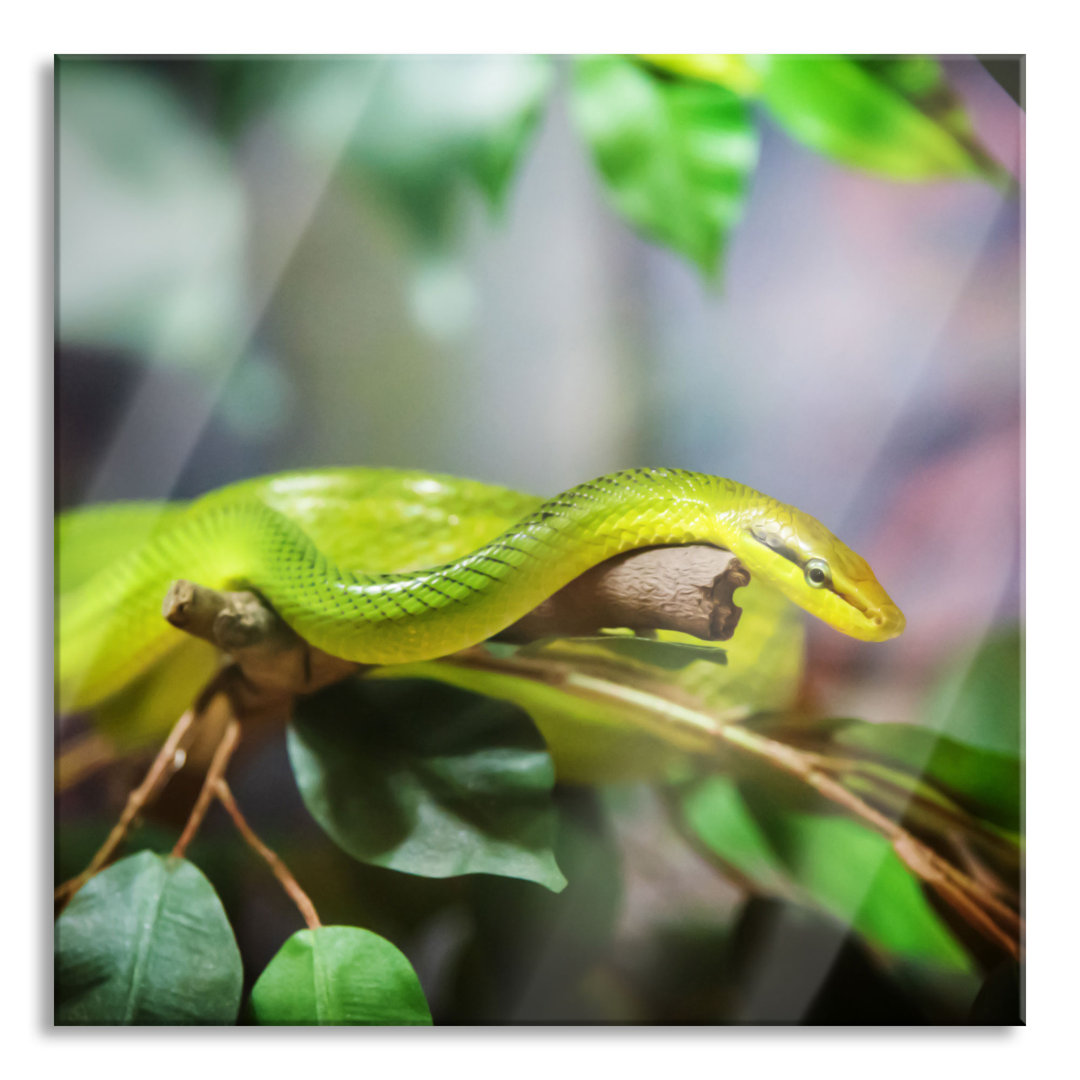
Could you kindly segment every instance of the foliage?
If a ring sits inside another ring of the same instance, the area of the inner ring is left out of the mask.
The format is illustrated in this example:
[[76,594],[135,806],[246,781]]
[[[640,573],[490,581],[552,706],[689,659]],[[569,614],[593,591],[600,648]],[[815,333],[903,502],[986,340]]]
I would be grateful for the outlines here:
[[354,927],[326,926],[297,932],[283,946],[263,972],[252,990],[250,1008],[257,1023],[267,1025],[424,1025],[432,1022],[424,995],[412,967],[398,949],[378,935]]
[[760,97],[772,116],[790,135],[811,148],[846,165],[868,170],[899,181],[979,178],[1006,185],[1009,178],[981,147],[959,99],[949,88],[939,65],[929,57],[768,56],[755,58],[754,66],[760,77]]
[[705,82],[658,79],[644,67],[617,56],[583,58],[575,63],[573,94],[574,112],[611,198],[620,213],[645,234],[687,257],[705,273],[711,275],[727,233],[740,216],[749,178],[757,159],[757,142],[747,104],[736,94]]
[[[429,878],[494,875],[527,890],[544,884],[554,897],[576,873],[597,886],[596,868],[611,856],[578,826],[557,840],[552,764],[543,740],[577,780],[597,784],[635,771],[661,783],[676,827],[691,847],[756,896],[767,895],[825,915],[894,963],[972,984],[975,968],[967,936],[957,936],[956,914],[928,901],[936,880],[910,856],[908,845],[966,836],[984,879],[996,878],[1005,890],[1018,887],[1019,759],[920,727],[801,716],[789,700],[760,711],[746,698],[738,721],[732,715],[733,691],[746,685],[737,666],[673,641],[563,639],[425,664],[379,669],[302,700],[289,735],[290,758],[300,792],[319,825],[346,853],[362,862]],[[144,852],[116,864],[86,884],[57,923],[57,1020],[61,1023],[230,1023],[239,1007],[240,963],[229,925],[211,886],[188,861]],[[410,963],[390,941],[358,926],[315,927],[292,936],[256,980],[245,1014],[259,1024],[428,1023],[431,1015]],[[1001,673],[977,656],[955,707],[979,700]],[[503,1015],[496,1000],[464,997],[455,1006],[480,1016]],[[461,956],[462,973],[495,961],[478,941]],[[885,812],[905,841],[881,833],[869,811]],[[792,753],[813,764],[818,780],[788,766]],[[603,755],[628,745],[632,751],[611,767]],[[753,667],[768,676],[768,653],[758,651]],[[774,654],[773,673],[783,671],[788,650]],[[596,1005],[581,999],[576,1006],[591,1016]],[[850,795],[868,809],[851,814]]]
[[[70,192],[110,190],[109,214],[95,213],[93,233],[60,232],[61,258],[74,269],[94,260],[94,273],[65,273],[60,284],[61,331],[66,342],[125,346],[162,361],[190,364],[244,351],[244,239],[247,226],[242,175],[230,168],[221,136],[236,141],[244,131],[267,131],[314,170],[341,170],[356,191],[372,191],[390,208],[416,250],[444,249],[460,227],[470,191],[496,212],[504,211],[549,101],[560,86],[557,62],[544,56],[372,56],[249,60],[220,58],[200,66],[196,86],[218,128],[201,124],[150,67],[134,68],[82,58],[62,58],[58,65],[61,216]],[[613,55],[572,57],[566,79],[568,103],[611,205],[631,226],[713,277],[750,193],[764,118],[818,154],[893,181],[983,180],[1010,191],[1016,184],[984,148],[939,62],[927,56],[804,56],[715,54],[635,57]],[[275,393],[273,370],[253,352],[233,376],[268,411]],[[119,220],[141,219],[143,244],[104,262],[95,258]],[[119,112],[129,119],[125,140],[103,137]]]
[[552,74],[548,59],[531,55],[489,56],[388,56],[310,61],[293,62],[293,89],[280,120],[297,145],[324,158],[342,155],[350,168],[373,183],[398,208],[419,239],[441,240],[451,227],[455,205],[462,191],[471,187],[480,193],[494,211],[502,207],[522,152],[539,119]]
[[521,711],[503,703],[456,690],[440,690],[428,683],[372,683],[354,679],[301,702],[289,734],[289,758],[306,806],[329,835],[353,857],[397,870],[434,877],[486,872],[532,880],[557,891],[566,885],[551,850],[553,822],[549,799],[555,773],[542,739]]
[[229,1024],[235,1021],[240,1003],[242,976],[241,959],[229,922],[212,886],[197,868],[185,860],[143,852],[120,861],[95,877],[79,892],[55,924],[57,1024]]
[[873,944],[894,955],[949,968],[968,970],[970,962],[885,839],[850,819],[830,812],[828,807],[815,807],[813,813],[776,799],[767,785],[740,784],[720,775],[690,788],[684,796],[684,809],[690,825],[708,848],[753,880],[764,891],[795,898],[819,907],[853,928]]

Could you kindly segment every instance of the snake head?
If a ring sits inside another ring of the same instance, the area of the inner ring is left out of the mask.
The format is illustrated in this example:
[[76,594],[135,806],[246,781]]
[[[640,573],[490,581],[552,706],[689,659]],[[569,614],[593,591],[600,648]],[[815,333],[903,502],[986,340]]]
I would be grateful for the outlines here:
[[791,600],[838,630],[858,639],[868,641],[884,641],[900,635],[905,626],[905,617],[877,580],[868,562],[833,535],[816,519],[793,508],[774,506],[760,513],[751,512],[743,522],[745,539],[736,552],[752,573],[775,585]]

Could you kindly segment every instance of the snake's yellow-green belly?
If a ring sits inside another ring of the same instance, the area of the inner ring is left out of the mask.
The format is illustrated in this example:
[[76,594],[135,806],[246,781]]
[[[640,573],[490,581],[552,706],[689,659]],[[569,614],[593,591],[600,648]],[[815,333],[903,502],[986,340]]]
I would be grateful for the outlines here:
[[[359,662],[385,664],[431,659],[476,644],[508,626],[586,569],[620,552],[656,544],[711,543],[734,550],[753,572],[770,580],[796,602],[857,637],[892,636],[848,616],[838,600],[825,603],[750,533],[753,522],[804,533],[826,547],[863,595],[880,589],[867,566],[811,518],[731,481],[681,470],[639,469],[602,477],[546,500],[471,481],[396,470],[343,469],[277,476],[231,485],[188,505],[141,504],[73,514],[60,522],[59,706],[68,710],[91,706],[121,689],[165,656],[182,639],[161,617],[161,602],[172,580],[186,578],[214,588],[257,589],[300,636],[329,653]],[[123,521],[127,538],[119,538],[95,513]]]

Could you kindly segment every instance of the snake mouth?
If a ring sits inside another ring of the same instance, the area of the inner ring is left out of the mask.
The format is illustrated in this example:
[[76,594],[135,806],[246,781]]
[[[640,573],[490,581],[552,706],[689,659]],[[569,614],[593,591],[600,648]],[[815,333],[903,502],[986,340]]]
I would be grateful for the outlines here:
[[906,620],[902,612],[893,603],[879,607],[875,607],[863,612],[870,629],[869,640],[884,641],[899,636],[905,628]]
[[861,594],[854,591],[843,591],[834,588],[835,593],[845,602],[856,616],[857,630],[848,630],[852,635],[863,640],[877,642],[889,640],[898,636],[904,631],[907,621],[901,611],[875,582],[873,591],[879,595],[866,596],[864,590]]

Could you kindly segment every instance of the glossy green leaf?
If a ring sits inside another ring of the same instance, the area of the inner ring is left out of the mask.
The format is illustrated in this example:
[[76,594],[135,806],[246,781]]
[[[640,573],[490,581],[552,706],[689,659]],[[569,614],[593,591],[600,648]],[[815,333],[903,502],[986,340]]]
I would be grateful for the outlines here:
[[893,851],[888,840],[858,822],[838,814],[813,812],[778,802],[776,790],[749,783],[735,787],[725,778],[710,778],[687,793],[684,804],[689,824],[707,846],[764,886],[775,889],[778,876],[782,875],[789,891],[847,923],[874,944],[895,955],[955,970],[965,970],[970,962],[929,903],[919,885]]
[[706,275],[714,272],[728,232],[741,216],[749,178],[757,159],[757,137],[745,103],[734,93],[714,84],[667,80],[645,65],[617,56],[591,56],[575,61],[572,103],[574,114],[604,181],[607,193],[621,214],[642,233],[692,260]]
[[117,862],[82,886],[57,921],[55,931],[56,998],[55,1023],[67,1025],[139,1025],[230,1024],[236,1021],[243,975],[240,955],[226,914],[211,884],[192,863],[177,858],[142,852]]
[[409,961],[393,944],[373,932],[350,926],[326,926],[297,932],[284,944],[257,980],[251,994],[250,1007],[255,1020],[262,1025],[431,1025],[431,1017],[422,988]]
[[913,181],[981,177],[1006,186],[1010,179],[979,143],[960,100],[950,89],[939,64],[930,57],[859,57],[835,55],[764,55],[751,58],[761,80],[760,98],[789,135],[813,149],[844,164],[882,174],[896,180]]
[[554,821],[550,798],[555,772],[541,736],[524,713],[508,704],[424,681],[381,681],[354,679],[302,700],[288,735],[289,757],[306,807],[334,841],[359,860],[432,878],[486,872],[534,881],[556,891],[566,886],[551,849]]
[[952,662],[930,696],[924,716],[926,726],[968,744],[1015,757],[1023,757],[1023,703],[1024,643],[1021,628],[1013,627],[991,634],[974,649],[966,651]]
[[282,106],[280,118],[300,144],[333,161],[338,158],[370,179],[399,207],[424,239],[438,238],[446,231],[462,183],[476,187],[494,209],[502,206],[515,168],[541,114],[553,76],[549,59],[537,55],[429,56],[381,56],[302,60],[292,95]]

